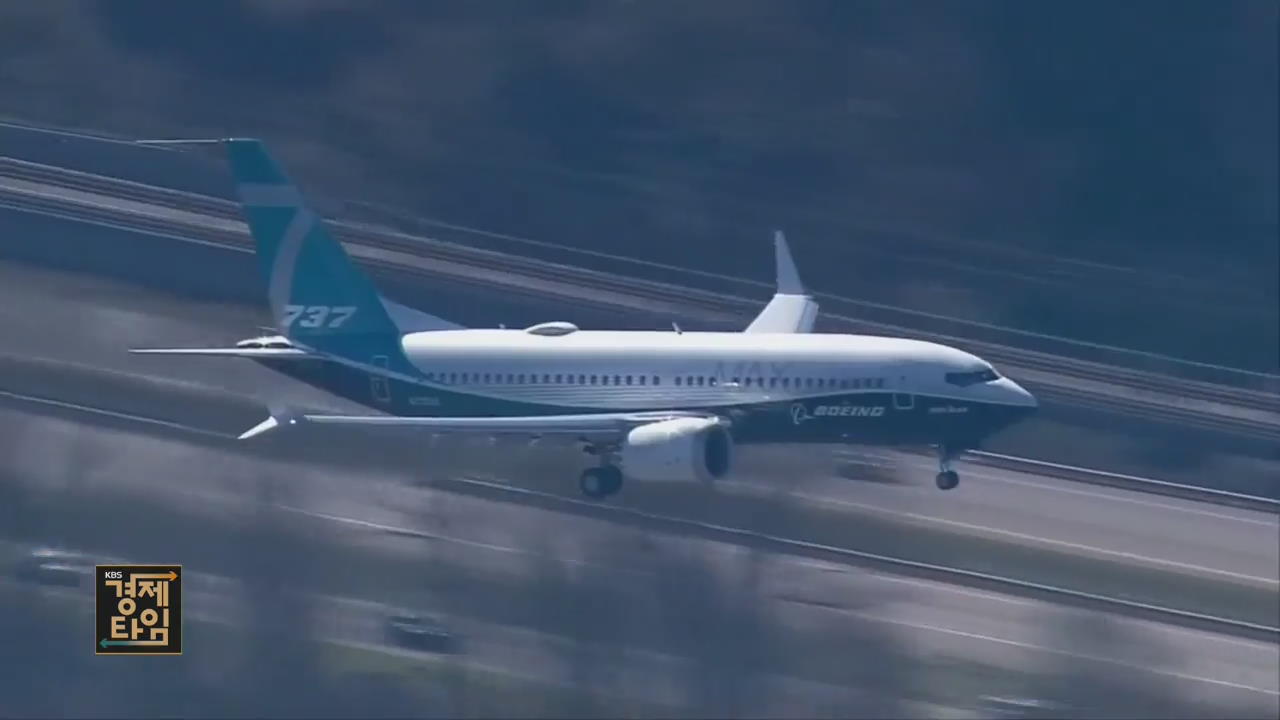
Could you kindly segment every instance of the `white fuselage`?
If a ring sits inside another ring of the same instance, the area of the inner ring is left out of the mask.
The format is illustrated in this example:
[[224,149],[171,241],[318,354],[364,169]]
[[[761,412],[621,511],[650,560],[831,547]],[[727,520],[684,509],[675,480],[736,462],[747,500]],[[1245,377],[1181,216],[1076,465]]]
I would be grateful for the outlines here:
[[776,402],[833,395],[897,393],[982,403],[1029,405],[1035,402],[1025,390],[1006,378],[962,387],[946,382],[946,373],[974,371],[991,367],[982,359],[954,348],[928,342],[872,336],[829,334],[755,334],[707,332],[575,331],[556,336],[537,335],[521,330],[469,330],[411,333],[402,338],[406,357],[423,375],[428,384],[493,399],[583,408],[624,409],[663,407],[711,407]]

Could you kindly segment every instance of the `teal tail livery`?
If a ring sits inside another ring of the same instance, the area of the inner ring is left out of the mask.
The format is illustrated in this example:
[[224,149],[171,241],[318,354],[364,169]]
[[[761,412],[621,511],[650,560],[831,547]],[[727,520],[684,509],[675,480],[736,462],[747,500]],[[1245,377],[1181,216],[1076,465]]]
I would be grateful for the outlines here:
[[256,244],[258,263],[276,327],[297,344],[320,351],[331,349],[342,355],[349,342],[380,343],[383,338],[399,338],[399,330],[383,307],[375,287],[353,265],[342,246],[330,235],[321,219],[305,203],[297,187],[287,179],[258,140],[228,140],[226,148],[242,210]]
[[198,141],[220,145],[227,153],[277,333],[240,340],[231,347],[133,350],[166,355],[206,355],[248,358],[271,370],[376,411],[353,414],[310,413],[267,400],[268,418],[239,435],[241,440],[312,426],[379,432],[401,429],[430,435],[463,434],[576,444],[595,461],[578,475],[579,489],[591,499],[618,493],[625,481],[710,483],[731,477],[738,445],[777,443],[928,445],[938,450],[937,487],[950,491],[960,482],[951,462],[1036,410],[1036,398],[985,360],[955,347],[905,338],[814,332],[820,306],[802,282],[783,231],[775,231],[776,293],[755,317],[739,331],[632,330],[589,330],[559,319],[520,328],[466,328],[384,299],[257,139]]
[[396,373],[414,373],[404,356],[401,340],[404,332],[457,329],[461,326],[383,299],[369,279],[355,266],[345,250],[258,139],[229,139],[217,141],[225,147],[243,214],[255,243],[257,260],[275,326],[287,342],[246,342],[235,348],[137,349],[135,353],[229,355],[266,359],[281,359],[319,356],[351,364],[370,365]]
[[[225,144],[237,193],[256,245],[259,266],[276,326],[295,346],[328,356],[366,363],[382,357],[408,372],[400,342],[402,333],[370,280],[354,266],[343,247],[333,238],[322,219],[306,203],[297,187],[288,179],[260,141],[252,139],[230,139]],[[459,326],[441,321],[437,329],[451,329]]]

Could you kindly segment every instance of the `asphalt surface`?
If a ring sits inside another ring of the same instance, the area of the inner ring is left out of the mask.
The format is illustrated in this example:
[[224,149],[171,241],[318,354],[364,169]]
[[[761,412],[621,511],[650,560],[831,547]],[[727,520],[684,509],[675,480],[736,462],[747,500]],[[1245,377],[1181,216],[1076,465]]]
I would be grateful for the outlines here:
[[[361,552],[407,570],[425,562],[465,569],[466,580],[457,580],[454,603],[480,612],[492,598],[466,597],[496,583],[535,584],[549,554],[581,574],[586,567],[632,598],[624,606],[636,641],[658,631],[644,620],[659,615],[668,596],[653,593],[667,568],[651,563],[655,555],[697,558],[698,572],[710,574],[729,594],[750,593],[787,639],[799,647],[817,646],[844,633],[857,638],[859,624],[869,623],[893,638],[916,663],[938,658],[987,664],[1008,671],[1048,670],[1065,660],[1106,667],[1108,673],[1141,682],[1176,682],[1181,698],[1231,707],[1250,703],[1276,706],[1280,655],[1278,647],[1147,622],[1109,619],[1094,613],[929,582],[878,575],[785,555],[755,555],[740,547],[690,538],[653,536],[611,523],[482,499],[405,486],[403,479],[276,463],[264,470],[261,462],[167,438],[101,428],[0,410],[0,430],[22,439],[11,466],[27,484],[59,492],[67,503],[84,494],[106,510],[105,498],[162,507],[217,523],[250,513],[254,502],[246,480],[268,473],[284,485],[278,490],[285,512],[315,521],[332,542],[359,548]],[[1060,629],[1074,622],[1110,623],[1125,641],[1098,647],[1079,647]],[[53,540],[77,547],[84,538],[73,531],[54,532]],[[385,601],[382,588],[368,585],[355,590],[369,600]],[[556,668],[559,660],[525,656],[530,667]],[[96,552],[119,553],[113,537],[103,536]],[[391,603],[404,605],[405,594],[394,592]],[[225,542],[201,532],[204,543]],[[179,546],[170,539],[153,538],[170,548]],[[190,570],[201,570],[200,561],[186,561]],[[88,471],[75,472],[76,457]],[[432,539],[411,536],[411,531],[429,534]],[[147,533],[146,522],[133,527]]]
[[[1114,471],[1143,474],[1154,465],[1163,479],[1267,496],[1280,492],[1271,479],[1280,461],[1275,445],[1252,434],[1218,427],[1193,412],[1191,426],[1178,414],[1186,400],[1171,396],[1165,399],[1177,407],[1153,413],[1147,408],[1135,419],[1113,412],[1104,400],[1097,408],[1071,400],[1058,402],[1051,388],[1021,377],[1045,397],[1042,409],[1034,421],[1021,423],[991,440],[988,450],[1029,455],[1068,464],[1092,464]],[[194,298],[263,305],[256,270],[248,253],[116,228],[100,223],[66,222],[49,215],[0,209],[0,222],[9,230],[0,235],[0,254],[50,267],[87,271]],[[519,326],[548,318],[530,311],[544,308],[556,317],[567,317],[585,327],[664,328],[678,315],[686,328],[737,329],[745,319],[717,314],[696,323],[683,320],[685,308],[676,303],[643,303],[645,310],[614,311],[599,293],[562,281],[552,290],[515,275],[491,278],[467,265],[460,276],[444,280],[404,270],[375,270],[375,280],[393,297],[414,306],[425,307],[467,324],[491,325],[497,319]],[[1098,382],[1075,379],[1068,385],[1088,384],[1097,398],[1136,392],[1118,386],[1098,388]],[[421,266],[422,261],[400,253],[392,262]],[[1082,442],[1065,441],[1064,433],[1083,430]],[[502,298],[491,301],[495,285],[503,287]],[[130,203],[109,198],[101,201],[123,206]],[[162,215],[183,215],[179,211],[161,210]],[[553,305],[547,295],[558,295],[558,304]],[[423,267],[432,268],[440,263],[431,260]],[[1234,455],[1250,459],[1233,463]]]
[[[743,487],[764,495],[777,491],[779,470],[798,462],[809,471],[793,475],[786,489],[799,500],[838,510],[868,512],[905,522],[1265,587],[1276,587],[1280,576],[1280,519],[1273,515],[1099,487],[980,466],[963,467],[962,487],[945,495],[932,486],[933,464],[924,458],[898,453],[887,453],[896,466],[891,483],[859,482],[835,476],[828,449],[755,448],[746,448],[740,474],[727,488]],[[169,358],[128,355],[123,349],[134,346],[224,344],[253,333],[262,315],[238,306],[195,302],[111,281],[0,263],[0,320],[8,354],[87,365],[96,370],[165,378],[201,389],[223,390],[249,398],[272,397],[294,404],[328,410],[368,411],[243,361],[231,359]],[[170,408],[138,408],[127,398],[93,396],[86,393],[115,392],[97,384],[58,399],[201,425],[200,419]],[[26,383],[0,382],[0,387],[46,394],[65,382],[55,369],[49,376]],[[229,433],[243,429],[232,418],[209,418],[208,424]],[[480,464],[474,472],[502,471],[500,464]],[[565,475],[566,490],[572,487],[572,477]],[[571,473],[573,455],[564,466]]]
[[814,502],[867,510],[902,519],[980,535],[986,535],[1138,564],[1280,588],[1280,519],[1275,515],[1075,483],[1049,477],[985,467],[964,468],[961,491],[940,495],[927,479],[934,466],[923,458],[896,454],[900,483],[852,483],[829,475],[805,478],[796,491],[812,498]]
[[[577,668],[572,666],[577,649],[573,641],[557,635],[516,626],[487,622],[469,616],[432,614],[458,642],[459,651],[446,653],[424,651],[389,643],[386,630],[388,614],[404,609],[368,599],[314,594],[306,599],[308,621],[320,640],[410,659],[462,664],[471,669],[493,672],[550,686],[571,687]],[[610,674],[625,674],[626,681],[602,690],[613,697],[676,708],[686,703],[680,678],[689,671],[687,658],[648,650],[629,653],[625,667],[610,667]],[[184,594],[184,612],[186,619],[234,627],[247,625],[243,598],[252,589],[235,578],[188,572]],[[756,708],[757,714],[780,715],[817,712],[824,706],[838,705],[855,706],[862,698],[857,689],[777,674],[758,679],[768,685],[769,707]],[[87,600],[92,588],[86,586],[78,589],[47,587],[40,591],[76,602]],[[608,652],[606,648],[592,647],[594,653]],[[931,709],[927,704],[916,706],[927,713]]]
[[[865,621],[891,628],[920,657],[968,658],[1019,671],[1071,657],[1141,676],[1176,679],[1191,696],[1209,702],[1234,702],[1245,696],[1276,702],[1277,648],[1144,622],[1124,621],[1125,631],[1143,640],[1098,654],[1063,646],[1062,637],[1044,637],[1066,617],[1094,614],[932,583],[864,573],[785,556],[770,556],[760,567],[756,588],[778,621],[798,638],[813,637],[842,622]],[[1236,573],[1274,581],[1276,518],[1103,489],[1064,486],[1061,482],[984,469],[967,473],[964,492],[940,495],[917,478],[901,484],[853,483],[816,476],[800,481],[792,490],[819,503],[859,504],[920,523],[964,524],[975,533],[1017,534],[1028,543],[1071,544],[1082,552],[1107,552],[1199,567],[1193,572]],[[274,476],[287,478],[289,510],[341,528],[344,541],[409,563],[422,556],[424,540],[388,535],[393,528],[430,532],[432,556],[493,576],[528,580],[533,547],[568,561],[602,566],[610,572],[645,573],[643,543],[657,542],[698,558],[733,587],[732,568],[741,568],[744,549],[690,538],[652,538],[606,522],[405,485],[404,474],[372,470],[354,479],[347,470],[273,464]],[[256,321],[251,312],[190,302],[115,283],[11,266],[0,267],[0,303],[7,348],[59,361],[94,360],[98,370],[168,375],[173,379],[249,394],[275,391],[281,380],[247,363],[154,364],[139,369],[136,358],[111,350],[118,345],[202,342],[237,338]],[[126,423],[119,429],[79,424],[76,410],[64,408],[63,419],[35,417],[19,404],[9,404],[0,416],[13,445],[9,468],[41,487],[141,496],[217,518],[246,512],[246,479],[264,474],[262,462]],[[128,405],[113,383],[102,383],[82,398],[92,405]],[[322,405],[331,401],[305,387],[288,387],[291,399]],[[1147,646],[1174,649],[1141,657],[1125,654]],[[151,408],[153,415],[182,415],[182,408]],[[742,482],[760,488],[767,478],[748,475]],[[359,439],[351,439],[350,453],[361,454]],[[76,471],[77,456],[88,470]]]
[[[407,485],[404,473],[373,466],[356,477],[346,470],[259,460],[205,446],[187,432],[123,420],[117,426],[89,425],[82,408],[38,406],[9,398],[0,412],[10,472],[39,487],[122,497],[142,497],[217,519],[245,514],[254,477],[285,477],[288,511],[333,527],[344,543],[408,564],[421,561],[424,540],[388,534],[394,528],[431,533],[437,540],[425,541],[433,556],[514,583],[538,575],[531,563],[542,553],[619,572],[646,574],[644,545],[655,542],[699,559],[728,587],[740,583],[744,549],[693,538],[657,538],[607,522]],[[236,361],[142,358],[122,352],[128,346],[223,344],[253,333],[264,316],[247,305],[258,284],[248,255],[207,264],[207,286],[190,294],[13,263],[0,263],[0,330],[4,353],[25,358],[28,364],[3,382],[32,379],[51,384],[69,376],[58,363],[80,363],[80,385],[60,384],[79,404],[172,419],[176,423],[234,431],[253,418],[184,406],[181,394],[269,396],[320,409],[344,409],[346,404],[254,366]],[[773,554],[760,563],[754,592],[797,643],[814,642],[843,623],[868,622],[893,632],[917,659],[940,657],[976,660],[1013,670],[1050,666],[1068,657],[1111,668],[1128,677],[1176,682],[1187,697],[1227,705],[1256,702],[1276,707],[1277,648],[1145,622],[1115,619],[1134,640],[1126,645],[1082,651],[1048,630],[1090,613],[933,583],[866,573]],[[981,468],[966,468],[961,491],[942,495],[929,486],[932,471],[923,460],[895,455],[901,482],[881,484],[834,479],[821,459],[799,457],[784,448],[764,452],[756,469],[740,480],[746,492],[774,492],[783,467],[798,481],[786,488],[805,502],[886,515],[896,519],[1163,567],[1234,582],[1275,584],[1278,547],[1276,517]],[[467,286],[444,284],[423,292],[437,294],[455,316],[509,316],[514,324],[555,317],[557,309]],[[105,372],[172,380],[174,402],[158,405],[115,381],[92,383],[93,373]],[[135,268],[140,279],[170,269],[187,277],[202,276],[177,263],[190,258],[157,256],[152,266]],[[439,462],[423,449],[423,475],[450,473],[459,460]],[[657,319],[597,313],[600,324],[643,325]],[[358,458],[368,447],[351,437],[348,452]],[[531,464],[523,470],[540,473],[559,466]]]

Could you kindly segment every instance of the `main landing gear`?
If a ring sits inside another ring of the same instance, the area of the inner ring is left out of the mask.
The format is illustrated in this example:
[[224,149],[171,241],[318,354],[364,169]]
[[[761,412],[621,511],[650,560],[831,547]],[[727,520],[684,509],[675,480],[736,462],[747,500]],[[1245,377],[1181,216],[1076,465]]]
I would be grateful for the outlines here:
[[622,471],[616,465],[602,465],[598,467],[587,468],[581,473],[579,482],[582,493],[591,499],[600,499],[615,494],[620,490],[623,480]]
[[601,499],[617,493],[621,488],[623,481],[623,475],[621,469],[615,464],[616,460],[615,449],[607,446],[587,445],[582,449],[588,454],[597,456],[601,462],[599,466],[585,469],[581,474],[579,480],[580,489],[585,496],[592,499]]
[[959,476],[952,468],[951,462],[963,451],[941,446],[939,448],[939,472],[935,479],[935,483],[940,490],[950,490],[955,488],[959,482]]

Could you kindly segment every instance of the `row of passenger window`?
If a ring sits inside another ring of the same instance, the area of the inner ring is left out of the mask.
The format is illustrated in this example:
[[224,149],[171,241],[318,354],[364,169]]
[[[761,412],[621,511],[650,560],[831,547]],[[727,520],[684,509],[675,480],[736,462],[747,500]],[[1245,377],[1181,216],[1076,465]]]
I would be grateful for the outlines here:
[[[444,384],[515,385],[568,385],[657,386],[662,384],[661,376],[654,375],[544,374],[456,372],[445,373],[427,373],[427,380]],[[758,377],[733,378],[728,381],[727,386],[809,389],[881,389],[885,387],[885,378],[803,378],[781,377],[764,378]],[[715,387],[720,385],[720,379],[713,376],[675,376],[671,382],[677,387]]]
[[531,384],[554,385],[647,385],[661,385],[659,376],[636,375],[536,374],[468,373],[452,373],[427,373],[428,380],[445,384],[489,384],[522,385]]

